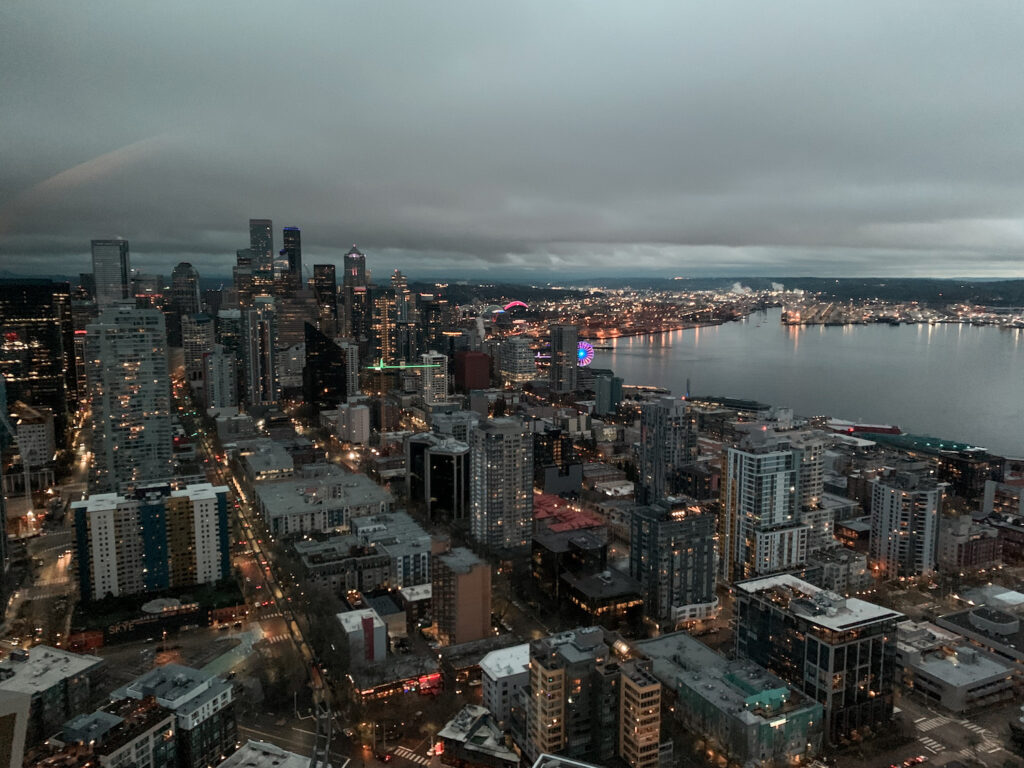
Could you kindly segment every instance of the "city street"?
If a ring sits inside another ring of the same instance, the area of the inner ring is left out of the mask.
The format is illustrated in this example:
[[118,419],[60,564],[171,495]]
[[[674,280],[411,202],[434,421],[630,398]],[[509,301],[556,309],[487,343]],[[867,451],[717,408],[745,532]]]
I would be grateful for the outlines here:
[[976,760],[988,768],[1001,768],[1008,759],[1018,758],[1004,747],[1008,737],[1006,724],[1007,720],[1018,716],[1021,703],[1017,702],[987,710],[975,716],[967,717],[946,713],[913,697],[898,694],[896,705],[902,712],[902,717],[914,726],[915,740],[903,747],[877,754],[866,751],[862,754],[855,750],[848,750],[838,758],[839,768],[886,768],[894,764],[902,764],[907,758],[922,755],[931,763],[942,765],[954,761],[969,763]]

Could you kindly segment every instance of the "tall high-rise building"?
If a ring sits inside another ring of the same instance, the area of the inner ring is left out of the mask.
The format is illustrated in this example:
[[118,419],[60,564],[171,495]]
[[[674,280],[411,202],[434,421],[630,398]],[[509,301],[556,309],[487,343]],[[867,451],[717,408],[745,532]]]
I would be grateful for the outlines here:
[[442,516],[450,520],[464,519],[468,515],[470,451],[467,443],[430,432],[424,432],[407,438],[405,442],[407,499],[423,505],[428,519]]
[[334,336],[339,333],[336,273],[335,266],[331,264],[316,264],[313,269],[313,290],[318,309],[318,327],[321,332],[329,336]]
[[415,309],[413,305],[413,298],[408,287],[408,281],[405,275],[396,268],[391,278],[391,288],[395,291],[397,312],[397,318],[399,323],[404,323],[412,320]]
[[211,352],[216,341],[215,326],[213,318],[204,313],[185,315],[181,318],[182,342],[186,379],[195,386],[201,385],[204,368],[204,356]]
[[719,528],[719,548],[723,579],[729,581],[791,569],[806,562],[809,527],[799,522],[798,455],[786,441],[769,432],[755,431],[750,434],[741,447],[731,447],[727,450]]
[[270,219],[249,219],[251,257],[254,271],[273,272],[274,266],[273,225]]
[[204,355],[203,362],[204,369],[203,380],[203,401],[206,408],[218,408],[237,407],[239,401],[238,394],[238,363],[236,353],[227,350],[222,344],[215,344],[210,352]]
[[620,689],[618,719],[618,754],[630,768],[657,768],[661,763],[661,683],[653,674],[651,663],[633,660],[620,665]]
[[91,240],[91,247],[95,298],[97,306],[103,309],[117,302],[130,298],[131,275],[129,259],[129,242],[122,239],[115,240]]
[[243,340],[243,317],[241,309],[220,309],[216,316],[216,342],[224,346],[225,350],[241,357],[244,345]]
[[182,316],[199,314],[201,305],[199,287],[199,273],[189,262],[181,262],[174,269],[172,273],[172,305],[177,314]]
[[303,371],[303,392],[305,401],[317,414],[322,410],[331,410],[348,400],[347,384],[348,380],[347,370],[348,354],[333,340],[308,322],[305,326],[305,363]]
[[345,357],[346,386],[345,387],[346,396],[351,397],[360,394],[359,375],[359,371],[360,361],[358,344],[343,338],[338,338],[334,341],[342,351]]
[[623,398],[622,390],[624,381],[621,377],[607,375],[595,376],[595,407],[594,411],[596,415],[606,415],[615,413]]
[[430,405],[447,402],[449,393],[448,356],[432,350],[421,356],[421,365],[428,366],[421,369],[421,395],[425,404]]
[[927,575],[935,572],[939,524],[948,485],[914,472],[899,472],[890,470],[872,480],[871,529],[869,555],[872,567],[886,579]]
[[419,299],[419,324],[422,330],[422,343],[431,348],[448,351],[444,345],[445,339],[444,332],[448,329],[451,318],[451,308],[449,302],[442,297],[434,294],[420,294]]
[[518,386],[529,382],[537,378],[537,370],[535,354],[531,347],[531,338],[522,334],[505,339],[500,345],[500,368],[501,376],[506,386]]
[[827,445],[824,433],[817,431],[803,431],[786,435],[789,446],[794,451],[799,493],[797,503],[801,509],[812,509],[819,506],[824,487],[824,455]]
[[577,383],[578,357],[578,326],[563,324],[553,324],[549,326],[550,340],[550,362],[549,375],[550,389],[553,394],[562,394],[575,392]]
[[94,491],[119,491],[123,485],[144,483],[169,478],[172,473],[171,401],[164,318],[160,310],[115,306],[104,311],[86,330],[85,361],[92,411],[92,448],[94,456],[90,488]]
[[280,254],[286,267],[286,281],[292,288],[297,290],[303,287],[304,283],[302,269],[301,240],[301,230],[297,227],[284,227],[283,232],[283,247]]
[[21,401],[33,406],[49,408],[53,413],[57,439],[62,442],[67,423],[68,405],[75,403],[67,394],[77,390],[77,365],[74,354],[74,327],[72,322],[68,284],[42,279],[0,279],[0,375],[6,379],[8,398],[11,403]]
[[451,645],[477,641],[493,636],[491,628],[491,570],[489,564],[464,547],[458,547],[433,557],[431,565],[432,591],[432,616],[436,625],[438,640],[443,645]]
[[233,282],[237,298],[237,307],[243,311],[251,306],[254,288],[254,276],[256,269],[254,265],[253,250],[250,248],[236,250],[236,263],[233,267]]
[[366,257],[354,244],[352,249],[343,256],[343,295],[345,311],[343,327],[343,334],[358,341],[368,335],[370,316],[369,297],[367,291],[366,266]]
[[490,550],[523,551],[530,546],[533,530],[533,438],[518,418],[485,419],[468,435],[471,449],[470,530],[473,540]]
[[651,662],[644,660],[621,660],[615,652],[616,637],[607,635],[600,627],[584,627],[530,642],[529,685],[525,698],[525,730],[522,748],[531,761],[543,753],[556,754],[575,760],[589,760],[605,766],[618,755],[632,768],[655,768],[659,763],[661,712],[661,684],[650,672]]
[[715,592],[715,520],[712,514],[703,510],[695,503],[677,503],[659,502],[649,506],[638,507],[633,512],[630,525],[630,575],[641,584],[646,616],[664,628],[675,629],[688,622],[708,618],[717,610],[718,601]]
[[115,493],[94,494],[72,504],[80,588],[84,600],[98,600],[110,595],[130,595],[164,590],[171,587],[213,583],[230,576],[230,528],[227,503],[228,487],[202,483],[174,491],[168,486],[153,486],[126,496]]
[[242,314],[246,324],[243,337],[245,343],[243,355],[246,373],[245,380],[246,400],[250,406],[269,405],[277,402],[280,390],[276,358],[277,322],[277,314],[274,298],[267,296],[255,297],[252,308]]
[[878,733],[889,726],[893,715],[893,696],[896,680],[896,624],[903,619],[902,614],[855,598],[844,598],[803,581],[790,574],[777,574],[736,584],[736,652],[738,657],[750,659],[773,672],[824,706],[826,721],[825,735],[830,744],[837,745],[854,734]]
[[641,503],[650,504],[673,494],[677,491],[676,474],[681,467],[696,457],[696,427],[684,399],[664,397],[656,402],[643,406],[641,413],[641,433],[639,457],[639,481],[638,496]]
[[395,292],[389,289],[375,290],[372,299],[372,333],[374,353],[374,357],[390,364],[397,362],[397,303]]

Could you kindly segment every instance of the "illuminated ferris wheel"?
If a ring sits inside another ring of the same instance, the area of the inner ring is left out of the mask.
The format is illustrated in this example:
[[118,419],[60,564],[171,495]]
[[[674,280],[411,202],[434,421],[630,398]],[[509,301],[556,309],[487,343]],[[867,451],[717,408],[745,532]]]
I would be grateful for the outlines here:
[[582,367],[590,365],[594,357],[594,347],[588,341],[579,341],[577,349],[577,364]]

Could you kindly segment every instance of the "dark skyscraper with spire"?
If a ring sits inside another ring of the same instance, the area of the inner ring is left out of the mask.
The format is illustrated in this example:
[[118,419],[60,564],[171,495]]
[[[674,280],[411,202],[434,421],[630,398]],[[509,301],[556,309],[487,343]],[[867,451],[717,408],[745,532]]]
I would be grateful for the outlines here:
[[352,338],[358,340],[367,336],[369,320],[369,302],[367,292],[366,267],[366,257],[354,244],[352,248],[344,257],[343,287],[345,307],[345,317],[344,334]]

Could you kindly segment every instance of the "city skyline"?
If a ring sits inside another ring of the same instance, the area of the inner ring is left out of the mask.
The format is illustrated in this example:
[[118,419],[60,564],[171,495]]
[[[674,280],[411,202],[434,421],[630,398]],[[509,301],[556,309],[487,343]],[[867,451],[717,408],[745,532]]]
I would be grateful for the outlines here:
[[[245,244],[244,220],[257,214],[302,227],[305,263],[339,263],[350,242],[413,277],[458,273],[467,277],[589,274],[1020,276],[1022,186],[1006,173],[1021,159],[1012,129],[1023,109],[1008,91],[1004,74],[1018,68],[1020,16],[1010,9],[869,4],[763,8],[735,1],[710,7],[651,6],[573,10],[534,5],[508,10],[454,2],[428,12],[419,6],[300,8],[306,56],[294,56],[276,39],[285,19],[274,6],[134,10],[122,15],[102,6],[53,15],[33,4],[4,9],[2,39],[8,60],[4,92],[13,109],[0,142],[7,170],[0,184],[0,257],[4,268],[26,274],[88,270],[88,240],[121,235],[133,243],[132,265],[147,273],[183,260],[207,274],[226,273],[230,254]],[[276,109],[262,94],[287,95],[288,109]]]

